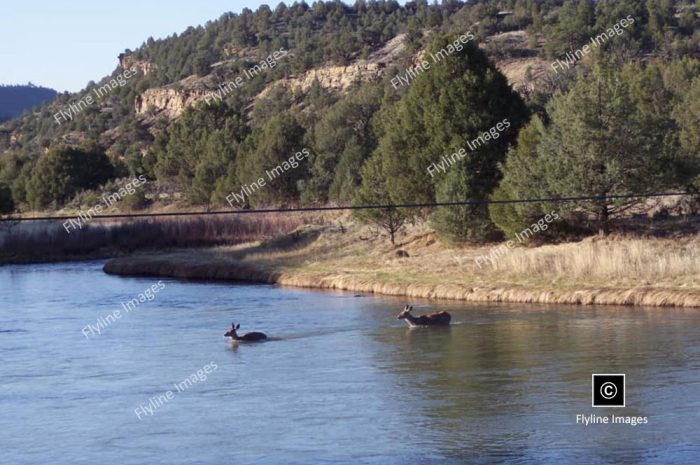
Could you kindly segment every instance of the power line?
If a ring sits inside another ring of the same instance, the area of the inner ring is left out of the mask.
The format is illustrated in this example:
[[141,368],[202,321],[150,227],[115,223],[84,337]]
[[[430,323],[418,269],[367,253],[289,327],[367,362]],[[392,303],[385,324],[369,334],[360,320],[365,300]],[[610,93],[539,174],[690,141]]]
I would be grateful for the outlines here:
[[[689,195],[685,192],[667,192],[663,193],[631,194],[618,194],[602,196],[580,196],[495,200],[471,200],[451,202],[418,203],[398,204],[366,205],[315,207],[305,207],[282,209],[259,209],[212,211],[179,212],[161,213],[116,214],[96,215],[92,218],[105,219],[121,219],[194,216],[232,215],[251,214],[278,213],[312,212],[377,209],[420,208],[427,208],[445,206],[483,205],[492,204],[507,204],[553,202],[587,201],[659,197]],[[21,221],[54,221],[75,219],[78,215],[70,216],[47,216],[28,218],[10,218],[0,219],[0,222]]]

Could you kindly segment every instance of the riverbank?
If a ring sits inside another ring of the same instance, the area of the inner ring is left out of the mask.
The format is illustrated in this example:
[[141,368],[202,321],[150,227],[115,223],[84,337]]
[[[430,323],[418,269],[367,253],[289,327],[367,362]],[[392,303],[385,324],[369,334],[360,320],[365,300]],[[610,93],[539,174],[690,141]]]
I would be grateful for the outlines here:
[[700,307],[700,236],[669,239],[609,238],[590,238],[580,242],[512,250],[494,261],[479,265],[477,259],[489,254],[494,246],[482,247],[450,248],[437,241],[431,231],[414,228],[396,248],[360,226],[341,227],[310,227],[272,240],[231,246],[134,255],[113,259],[106,263],[104,271],[111,274],[170,277],[188,279],[246,281],[307,288],[330,289],[416,298],[460,300],[474,302],[494,302],[599,305],[621,305],[679,307]]

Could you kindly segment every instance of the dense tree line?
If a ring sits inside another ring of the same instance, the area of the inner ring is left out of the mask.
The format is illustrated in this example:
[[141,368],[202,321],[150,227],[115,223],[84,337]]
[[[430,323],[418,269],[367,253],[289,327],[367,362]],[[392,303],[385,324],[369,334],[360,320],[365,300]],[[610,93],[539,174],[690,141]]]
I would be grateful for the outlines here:
[[[557,206],[563,218],[574,226],[583,218],[595,216],[601,233],[609,232],[610,219],[640,203],[643,199],[611,199],[610,195],[655,192],[665,190],[694,190],[700,187],[700,145],[697,138],[700,77],[700,61],[693,59],[638,61],[618,64],[604,54],[600,54],[590,69],[583,69],[569,92],[555,95],[547,106],[547,125],[536,115],[522,131],[517,144],[511,150],[503,168],[504,178],[494,195],[495,199],[544,197],[593,196],[602,198],[595,202],[568,202]],[[502,230],[512,234],[556,207],[552,204],[496,204],[491,207],[491,216]]]

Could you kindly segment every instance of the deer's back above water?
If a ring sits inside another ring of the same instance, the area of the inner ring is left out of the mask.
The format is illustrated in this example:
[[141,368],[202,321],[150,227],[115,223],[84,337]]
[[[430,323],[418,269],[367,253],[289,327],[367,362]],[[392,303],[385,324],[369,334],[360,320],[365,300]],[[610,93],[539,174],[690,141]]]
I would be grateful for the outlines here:
[[241,336],[237,335],[237,331],[240,327],[240,324],[236,325],[232,322],[231,328],[225,333],[224,337],[231,337],[233,341],[238,341],[253,342],[262,341],[267,339],[267,335],[261,332],[253,332],[247,333]]
[[451,321],[451,315],[447,312],[443,311],[422,315],[416,317],[411,314],[413,307],[408,305],[406,305],[401,313],[397,317],[397,319],[402,319],[406,321],[409,326],[442,326],[449,325]]

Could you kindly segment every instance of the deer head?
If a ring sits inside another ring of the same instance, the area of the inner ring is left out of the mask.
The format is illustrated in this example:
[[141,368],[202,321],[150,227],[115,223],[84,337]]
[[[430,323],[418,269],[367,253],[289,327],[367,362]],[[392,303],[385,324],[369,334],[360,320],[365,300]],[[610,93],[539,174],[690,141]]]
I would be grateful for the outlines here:
[[406,305],[403,310],[398,316],[397,314],[397,319],[401,320],[402,319],[412,318],[412,315],[409,313],[413,310],[413,306]]
[[231,328],[226,332],[224,336],[227,337],[231,337],[235,339],[238,337],[237,334],[237,329],[241,328],[240,327],[240,324],[236,325],[232,322]]

